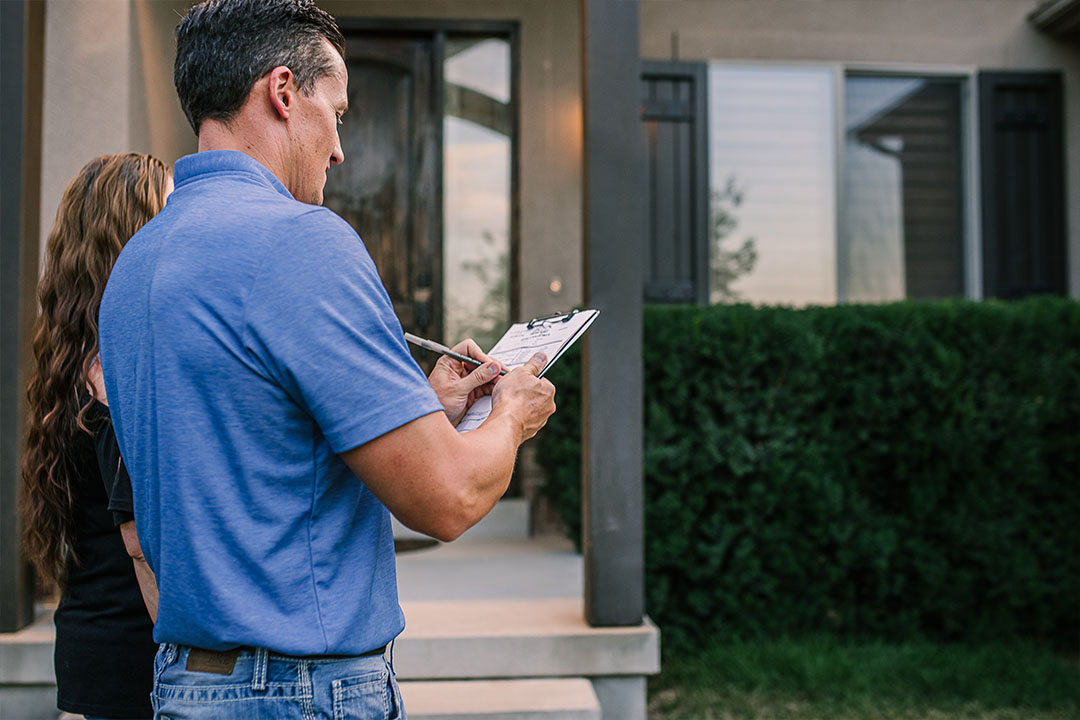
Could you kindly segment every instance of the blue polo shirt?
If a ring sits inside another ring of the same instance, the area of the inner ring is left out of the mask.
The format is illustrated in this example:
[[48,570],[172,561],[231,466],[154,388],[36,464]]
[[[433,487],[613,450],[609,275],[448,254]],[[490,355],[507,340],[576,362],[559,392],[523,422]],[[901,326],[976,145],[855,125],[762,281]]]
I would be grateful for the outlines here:
[[182,158],[175,165],[175,189],[164,210],[130,239],[116,263],[103,298],[99,318],[101,357],[115,430],[133,483],[136,524],[143,550],[158,579],[160,597],[154,640],[219,650],[247,644],[295,655],[359,654],[381,646],[401,632],[405,622],[398,602],[392,530],[388,511],[337,456],[421,416],[443,409],[411,355],[370,255],[352,228],[330,210],[296,201],[274,175],[245,153],[215,150]]

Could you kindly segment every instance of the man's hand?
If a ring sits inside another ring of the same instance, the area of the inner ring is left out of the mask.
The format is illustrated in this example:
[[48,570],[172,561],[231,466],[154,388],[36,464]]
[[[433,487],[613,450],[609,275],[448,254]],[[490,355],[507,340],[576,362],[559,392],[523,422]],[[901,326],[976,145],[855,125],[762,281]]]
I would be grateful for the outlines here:
[[440,356],[428,379],[431,386],[439,399],[450,422],[456,426],[466,411],[480,396],[492,394],[496,385],[502,378],[499,373],[504,367],[501,363],[482,352],[477,344],[471,339],[467,339],[450,348],[455,352],[482,361],[484,365],[477,367],[446,356]]
[[545,425],[547,420],[556,408],[554,401],[555,389],[554,385],[546,379],[537,377],[546,364],[548,358],[542,353],[536,353],[530,360],[505,376],[494,391],[492,413],[510,412],[520,424],[522,434],[518,444],[532,437]]
[[[549,381],[536,377],[547,362],[540,353],[523,366],[501,378],[494,372],[487,381],[475,378],[465,396],[493,387],[493,412],[479,428],[467,433],[457,433],[438,412],[429,413],[341,454],[350,469],[405,526],[449,543],[486,515],[508,488],[519,443],[535,435],[554,410],[554,387]],[[460,372],[445,374],[447,370],[464,370],[457,362],[441,369],[448,386],[469,387]],[[462,343],[454,350],[480,359],[479,350]],[[439,366],[432,372],[433,388],[439,381]]]

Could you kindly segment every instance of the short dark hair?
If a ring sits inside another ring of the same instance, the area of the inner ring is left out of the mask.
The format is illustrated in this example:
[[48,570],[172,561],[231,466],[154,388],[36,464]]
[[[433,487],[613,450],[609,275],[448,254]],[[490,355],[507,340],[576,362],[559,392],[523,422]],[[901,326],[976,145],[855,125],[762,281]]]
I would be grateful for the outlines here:
[[324,50],[323,40],[328,40],[344,59],[344,38],[333,17],[317,7],[312,0],[206,0],[193,6],[175,29],[177,51],[174,72],[174,81],[181,105],[195,133],[205,119],[228,121],[239,111],[256,81],[278,66],[286,66],[293,72],[298,90],[309,94],[318,79],[329,74],[333,68],[331,58]]

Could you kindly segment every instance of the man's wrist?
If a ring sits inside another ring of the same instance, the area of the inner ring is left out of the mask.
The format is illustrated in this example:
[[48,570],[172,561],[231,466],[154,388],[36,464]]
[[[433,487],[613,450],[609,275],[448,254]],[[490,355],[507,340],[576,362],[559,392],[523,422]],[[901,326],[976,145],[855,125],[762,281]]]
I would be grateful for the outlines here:
[[505,424],[515,449],[521,445],[525,440],[525,420],[519,414],[514,412],[514,408],[508,403],[495,403],[493,400],[493,406],[491,414],[488,419],[488,422],[494,420]]

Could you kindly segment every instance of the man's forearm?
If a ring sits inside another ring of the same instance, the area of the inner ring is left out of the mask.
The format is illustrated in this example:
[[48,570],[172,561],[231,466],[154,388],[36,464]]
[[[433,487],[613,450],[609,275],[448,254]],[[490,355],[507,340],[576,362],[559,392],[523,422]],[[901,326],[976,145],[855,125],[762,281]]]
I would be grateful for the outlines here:
[[520,441],[520,425],[507,416],[491,417],[477,429],[458,436],[460,443],[454,466],[461,469],[461,476],[448,480],[459,484],[462,495],[471,501],[462,503],[461,511],[457,518],[458,526],[453,533],[456,537],[474,525],[490,511],[506,491],[510,482]]
[[485,515],[505,491],[512,473],[520,431],[506,418],[490,417],[480,429],[459,435],[440,412],[420,418],[364,445],[343,454],[343,458],[353,471],[400,521],[409,528],[444,541],[454,540]]
[[395,516],[409,528],[444,541],[455,539],[477,522],[494,506],[509,485],[518,446],[537,432],[554,410],[554,387],[547,381],[536,378],[546,359],[538,354],[523,366],[506,375],[495,390],[492,413],[478,429],[459,435],[443,413],[430,413],[340,455],[352,471]]

